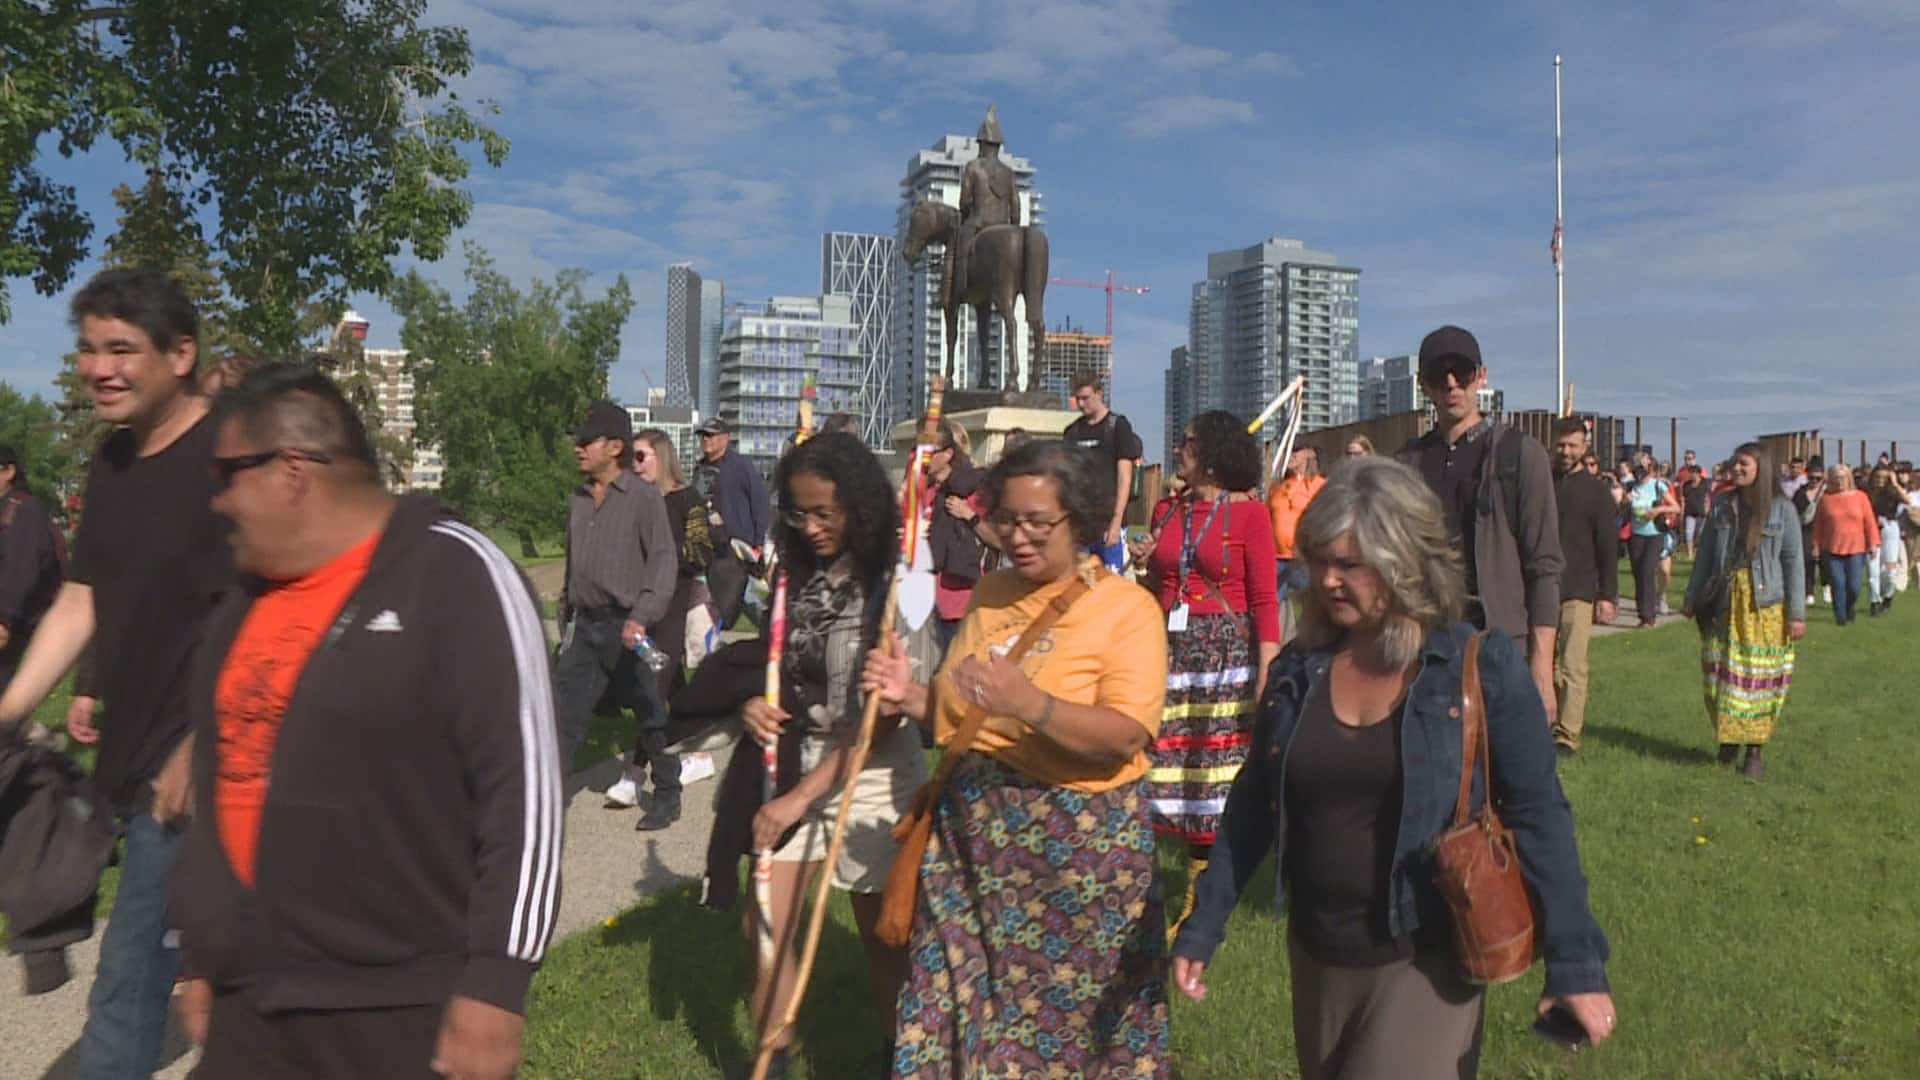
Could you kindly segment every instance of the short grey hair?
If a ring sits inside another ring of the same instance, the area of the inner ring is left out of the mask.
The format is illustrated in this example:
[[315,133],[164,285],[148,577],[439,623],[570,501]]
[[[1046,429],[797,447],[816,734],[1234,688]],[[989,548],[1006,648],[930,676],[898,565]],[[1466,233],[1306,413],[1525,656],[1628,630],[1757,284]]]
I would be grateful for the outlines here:
[[[1385,457],[1352,458],[1336,468],[1302,515],[1298,527],[1298,548],[1310,564],[1324,562],[1327,550],[1343,535],[1351,534],[1364,564],[1380,575],[1389,594],[1389,608],[1381,638],[1381,658],[1399,667],[1413,663],[1429,632],[1452,625],[1466,615],[1467,593],[1462,558],[1451,541],[1440,503],[1419,474],[1407,466]],[[1315,574],[1302,608],[1300,638],[1307,646],[1330,646],[1344,632],[1329,619]]]

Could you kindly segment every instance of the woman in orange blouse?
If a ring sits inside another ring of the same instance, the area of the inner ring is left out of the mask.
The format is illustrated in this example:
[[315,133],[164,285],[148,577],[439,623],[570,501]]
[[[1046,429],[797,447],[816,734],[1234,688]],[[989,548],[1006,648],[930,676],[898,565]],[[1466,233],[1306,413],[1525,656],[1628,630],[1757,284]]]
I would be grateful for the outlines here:
[[[902,648],[871,654],[865,680],[887,708],[931,726],[947,753],[966,752],[935,808],[908,951],[912,968],[899,1000],[894,1077],[1051,1076],[1166,1077],[1169,1066],[1163,910],[1155,889],[1154,836],[1145,811],[1146,750],[1160,723],[1166,675],[1166,640],[1161,613],[1152,596],[1083,553],[1100,542],[1112,510],[1114,477],[1085,451],[1061,442],[1032,442],[1006,455],[988,476],[988,516],[1011,566],[984,577],[932,687],[913,682]],[[1007,654],[1055,598],[1078,595],[1015,663]],[[983,710],[986,723],[970,748],[948,745],[971,710]]]

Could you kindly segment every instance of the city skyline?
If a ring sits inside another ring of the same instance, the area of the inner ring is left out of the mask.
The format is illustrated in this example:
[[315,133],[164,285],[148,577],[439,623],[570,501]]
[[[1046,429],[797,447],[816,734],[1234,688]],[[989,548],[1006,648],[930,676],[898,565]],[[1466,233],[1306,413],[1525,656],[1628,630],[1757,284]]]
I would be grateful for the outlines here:
[[[1090,281],[1107,271],[1155,290],[1116,307],[1114,404],[1143,431],[1161,427],[1168,353],[1186,342],[1189,292],[1200,257],[1263,236],[1297,236],[1366,270],[1360,357],[1404,355],[1441,322],[1474,329],[1512,407],[1548,406],[1553,384],[1552,54],[1566,55],[1568,373],[1579,406],[1621,415],[1682,415],[1682,440],[1713,456],[1754,432],[1819,426],[1830,438],[1913,439],[1920,384],[1889,376],[1920,332],[1911,253],[1920,237],[1920,150],[1908,136],[1920,17],[1911,4],[1850,0],[1812,16],[1791,5],[1670,4],[1653,13],[1560,2],[1469,14],[1403,3],[1390,12],[1243,10],[1145,0],[965,4],[939,13],[873,0],[853,6],[732,0],[698,5],[536,5],[527,0],[434,0],[425,21],[466,28],[478,63],[457,88],[465,100],[498,99],[497,127],[515,143],[504,168],[475,170],[473,219],[429,276],[461,293],[458,241],[479,240],[516,281],[579,265],[598,289],[626,271],[638,300],[611,380],[616,397],[643,401],[646,386],[664,386],[666,266],[684,260],[737,296],[760,297],[812,289],[823,232],[893,232],[904,161],[949,133],[973,131],[988,102],[998,103],[1009,149],[1040,170],[1057,275]],[[0,331],[0,379],[43,397],[71,340],[63,306],[79,282],[48,299],[15,278],[15,313]],[[134,170],[112,150],[44,163],[109,230],[109,191]],[[1052,289],[1047,322],[1102,323],[1099,292]],[[381,325],[399,325],[377,296],[347,299]]]

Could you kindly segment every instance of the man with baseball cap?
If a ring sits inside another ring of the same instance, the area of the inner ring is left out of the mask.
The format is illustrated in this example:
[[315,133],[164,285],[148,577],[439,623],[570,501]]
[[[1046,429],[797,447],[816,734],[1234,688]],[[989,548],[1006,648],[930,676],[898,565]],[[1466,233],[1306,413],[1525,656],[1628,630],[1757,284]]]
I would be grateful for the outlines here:
[[[604,401],[592,404],[574,434],[575,454],[584,480],[570,496],[564,583],[559,612],[562,641],[555,669],[562,765],[567,767],[584,738],[595,707],[611,684],[619,701],[633,706],[643,735],[654,725],[664,730],[665,710],[653,689],[656,681],[637,674],[635,647],[648,636],[648,628],[666,614],[677,583],[678,551],[663,496],[629,468],[632,434],[630,415],[620,406]],[[665,739],[643,740],[647,761],[654,781],[654,806],[646,815],[662,828],[680,815],[679,761],[665,751]]]
[[768,490],[757,469],[740,454],[732,450],[730,425],[720,416],[710,416],[695,428],[700,440],[702,460],[696,471],[696,485],[713,510],[718,513],[724,526],[726,540],[736,539],[757,550],[765,543],[771,529]]
[[1438,497],[1467,572],[1472,618],[1478,626],[1508,634],[1525,647],[1534,679],[1551,720],[1556,712],[1554,665],[1560,601],[1560,579],[1564,564],[1551,466],[1545,448],[1522,432],[1483,416],[1478,396],[1488,377],[1477,340],[1466,330],[1449,324],[1425,337],[1419,351],[1419,379],[1438,416],[1434,430],[1407,445],[1398,458],[1418,470]]

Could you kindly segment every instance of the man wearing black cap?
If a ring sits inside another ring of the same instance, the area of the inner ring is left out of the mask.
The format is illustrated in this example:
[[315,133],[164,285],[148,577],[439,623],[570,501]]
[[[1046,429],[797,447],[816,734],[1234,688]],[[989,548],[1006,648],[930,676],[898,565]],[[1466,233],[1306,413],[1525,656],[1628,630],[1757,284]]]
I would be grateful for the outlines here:
[[712,415],[695,428],[700,440],[702,460],[696,471],[696,484],[702,496],[721,517],[727,540],[736,539],[757,550],[763,545],[771,530],[768,490],[757,469],[741,455],[731,450],[730,426],[723,418]]
[[1466,568],[1474,621],[1482,627],[1510,635],[1527,649],[1531,670],[1550,719],[1557,713],[1554,668],[1563,557],[1551,467],[1544,447],[1521,432],[1483,416],[1478,397],[1488,377],[1476,338],[1462,327],[1444,326],[1424,338],[1419,355],[1419,378],[1438,415],[1435,429],[1403,449],[1400,459],[1418,470],[1438,497]]
[[28,490],[25,475],[15,448],[0,443],[0,687],[10,680],[22,654],[63,581],[63,553],[45,504]]
[[676,586],[678,554],[663,496],[628,468],[632,434],[629,413],[611,402],[596,402],[575,432],[576,456],[584,481],[570,497],[566,566],[559,614],[562,641],[554,675],[559,706],[560,761],[568,767],[585,734],[596,704],[612,685],[620,699],[634,705],[645,762],[653,778],[655,800],[640,824],[642,829],[664,828],[680,816],[679,760],[665,750],[665,710],[654,689],[656,680],[637,674],[635,648],[648,636],[648,628],[666,613]]

